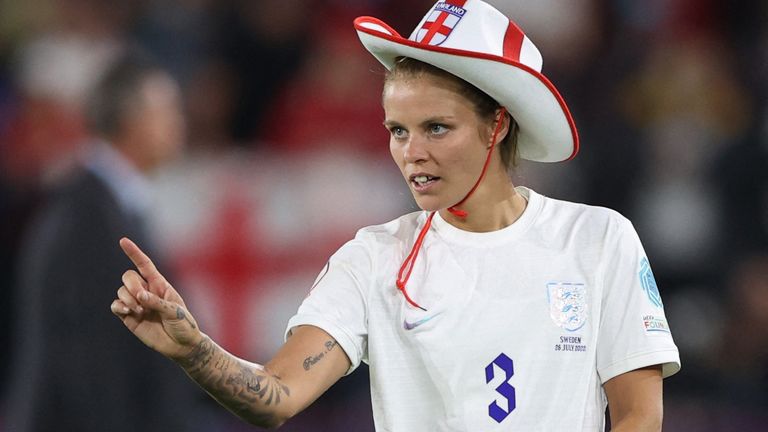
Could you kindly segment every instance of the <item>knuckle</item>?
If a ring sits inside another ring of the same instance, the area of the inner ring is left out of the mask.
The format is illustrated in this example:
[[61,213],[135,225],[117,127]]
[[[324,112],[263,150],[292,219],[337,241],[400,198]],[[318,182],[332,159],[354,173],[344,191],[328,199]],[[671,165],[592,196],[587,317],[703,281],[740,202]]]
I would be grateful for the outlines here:
[[125,294],[119,295],[120,300],[127,305],[135,305],[136,303],[132,296],[128,293],[123,293]]
[[122,279],[124,283],[130,280],[135,272],[132,270],[128,270],[124,272],[122,276]]

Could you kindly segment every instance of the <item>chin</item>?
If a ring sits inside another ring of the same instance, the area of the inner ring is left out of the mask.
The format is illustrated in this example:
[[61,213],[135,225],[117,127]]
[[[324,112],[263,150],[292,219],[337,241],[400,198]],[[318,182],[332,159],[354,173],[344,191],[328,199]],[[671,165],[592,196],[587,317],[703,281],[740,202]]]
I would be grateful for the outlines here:
[[414,199],[419,208],[425,211],[430,212],[437,211],[443,208],[449,206],[441,205],[441,203],[433,197],[420,197],[414,196]]

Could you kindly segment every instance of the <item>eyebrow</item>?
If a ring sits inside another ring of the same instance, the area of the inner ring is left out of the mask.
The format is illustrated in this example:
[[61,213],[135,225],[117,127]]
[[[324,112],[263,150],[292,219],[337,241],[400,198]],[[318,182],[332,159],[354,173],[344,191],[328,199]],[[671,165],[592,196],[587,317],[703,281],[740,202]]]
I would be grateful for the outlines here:
[[[419,126],[425,126],[436,123],[445,123],[454,120],[454,116],[434,116],[436,117],[431,117],[421,122]],[[396,126],[402,126],[402,123],[392,120],[386,120],[382,123],[385,127],[390,128]]]

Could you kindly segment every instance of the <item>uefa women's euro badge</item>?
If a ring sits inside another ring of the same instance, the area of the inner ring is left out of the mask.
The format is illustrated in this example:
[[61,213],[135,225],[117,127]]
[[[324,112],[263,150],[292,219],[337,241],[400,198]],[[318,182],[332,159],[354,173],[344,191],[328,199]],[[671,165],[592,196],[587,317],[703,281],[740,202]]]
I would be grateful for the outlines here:
[[646,293],[650,302],[658,308],[663,308],[663,305],[660,293],[648,259],[644,257],[641,261],[640,266],[641,268],[639,274],[642,287]]
[[550,307],[550,316],[556,325],[568,331],[577,331],[586,323],[588,312],[586,293],[586,288],[584,284],[580,284],[560,282],[547,283],[548,296],[548,300]]

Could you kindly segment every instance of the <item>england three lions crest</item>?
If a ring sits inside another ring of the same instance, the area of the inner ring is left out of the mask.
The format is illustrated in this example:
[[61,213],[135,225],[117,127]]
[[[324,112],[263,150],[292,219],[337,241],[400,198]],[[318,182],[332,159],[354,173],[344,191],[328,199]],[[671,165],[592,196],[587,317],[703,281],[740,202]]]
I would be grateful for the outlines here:
[[556,325],[568,331],[576,331],[583,327],[586,322],[588,315],[588,306],[586,288],[584,284],[569,283],[561,282],[553,282],[547,284],[548,297],[550,316]]

